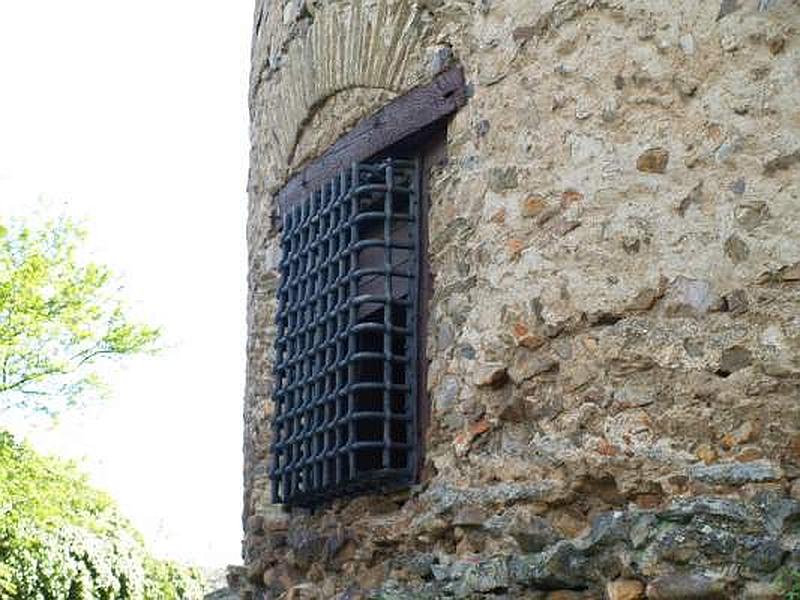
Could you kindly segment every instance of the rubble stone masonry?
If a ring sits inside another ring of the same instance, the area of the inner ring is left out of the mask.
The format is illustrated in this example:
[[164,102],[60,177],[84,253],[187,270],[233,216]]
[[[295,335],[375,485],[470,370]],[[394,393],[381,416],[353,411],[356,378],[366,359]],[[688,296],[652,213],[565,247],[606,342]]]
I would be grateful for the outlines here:
[[[257,0],[252,54],[249,245],[248,368],[245,407],[245,599],[572,598],[778,598],[780,575],[800,567],[800,1],[785,0]],[[284,183],[360,120],[453,64],[463,66],[469,101],[448,123],[447,160],[432,172],[429,257],[434,279],[427,339],[431,412],[422,482],[406,492],[338,501],[313,513],[270,504],[268,475],[274,327],[279,254],[275,198]]]

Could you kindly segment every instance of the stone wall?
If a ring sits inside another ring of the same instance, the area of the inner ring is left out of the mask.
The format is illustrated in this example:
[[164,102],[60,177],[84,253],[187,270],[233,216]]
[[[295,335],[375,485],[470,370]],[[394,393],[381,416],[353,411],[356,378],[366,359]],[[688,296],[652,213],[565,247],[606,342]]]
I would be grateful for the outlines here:
[[[800,3],[796,0],[596,0],[287,0],[256,2],[251,88],[250,254],[248,371],[245,408],[245,557],[250,598],[427,598],[772,598],[781,572],[800,567]],[[433,410],[423,482],[406,493],[341,501],[314,514],[270,505],[268,465],[271,365],[278,259],[274,197],[284,183],[349,128],[388,100],[431,78],[453,61],[463,65],[471,98],[448,126],[448,162],[431,175],[430,260],[435,279],[428,336],[429,385]]]

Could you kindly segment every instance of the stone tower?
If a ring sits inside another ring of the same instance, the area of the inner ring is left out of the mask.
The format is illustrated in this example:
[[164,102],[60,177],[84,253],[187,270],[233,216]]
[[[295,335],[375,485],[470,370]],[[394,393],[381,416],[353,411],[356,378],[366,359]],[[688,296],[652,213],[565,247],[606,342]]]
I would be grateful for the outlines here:
[[[773,598],[781,574],[800,567],[800,3],[796,0],[285,0],[257,0],[252,54],[249,243],[248,368],[245,408],[244,556],[249,582],[246,598]],[[412,485],[389,493],[362,493],[308,507],[273,505],[270,488],[277,297],[281,278],[281,190],[375,112],[455,67],[464,71],[464,105],[447,117],[445,146],[427,177],[427,260],[433,281],[424,303],[424,396],[429,405],[422,428],[420,469]]]

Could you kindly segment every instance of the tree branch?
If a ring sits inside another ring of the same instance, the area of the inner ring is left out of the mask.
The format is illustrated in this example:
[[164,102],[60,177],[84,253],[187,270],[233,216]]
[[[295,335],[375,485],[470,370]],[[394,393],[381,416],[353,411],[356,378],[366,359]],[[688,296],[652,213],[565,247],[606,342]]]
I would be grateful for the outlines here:
[[49,369],[30,375],[23,377],[11,384],[0,387],[0,393],[3,393],[13,391],[24,392],[24,390],[20,389],[22,386],[50,375],[59,374],[65,374],[68,372],[61,369]]

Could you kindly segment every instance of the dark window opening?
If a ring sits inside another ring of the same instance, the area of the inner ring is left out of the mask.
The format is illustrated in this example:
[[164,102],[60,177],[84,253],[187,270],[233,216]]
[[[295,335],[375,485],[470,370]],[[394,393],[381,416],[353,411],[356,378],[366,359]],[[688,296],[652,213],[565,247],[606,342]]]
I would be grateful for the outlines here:
[[322,499],[360,491],[365,481],[380,489],[411,483],[416,465],[419,313],[421,172],[418,158],[386,158],[357,163],[284,214],[282,227],[283,277],[278,293],[275,412],[273,423],[273,493],[276,501],[313,505]]
[[[417,479],[422,455],[422,441],[428,410],[426,402],[423,333],[426,327],[426,294],[428,279],[425,175],[435,148],[443,147],[446,115],[459,105],[452,92],[453,80],[431,84],[453,104],[431,110],[412,132],[398,138],[387,137],[382,149],[363,159],[356,154],[347,167],[334,172],[317,166],[333,159],[325,155],[303,175],[316,174],[316,184],[291,182],[280,196],[282,261],[278,300],[270,475],[273,501],[309,507],[337,497],[361,493],[376,493],[410,485]],[[340,139],[328,153],[336,154]],[[374,149],[377,143],[373,140],[365,146]],[[459,72],[455,83],[464,84]],[[393,110],[403,110],[403,101]]]

